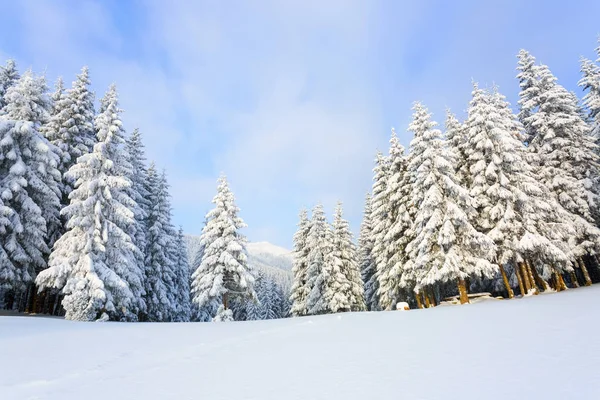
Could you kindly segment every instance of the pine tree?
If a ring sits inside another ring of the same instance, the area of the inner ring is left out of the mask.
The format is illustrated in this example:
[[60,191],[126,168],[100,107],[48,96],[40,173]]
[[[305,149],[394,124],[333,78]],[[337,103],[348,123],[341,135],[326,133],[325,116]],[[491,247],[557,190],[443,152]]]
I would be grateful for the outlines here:
[[41,127],[48,117],[49,100],[46,94],[46,86],[44,78],[34,77],[31,71],[27,71],[15,85],[9,87],[4,97],[6,104],[3,115],[0,119],[0,174],[3,178],[0,183],[1,212],[0,261],[0,286],[21,290],[34,279],[37,272],[47,266],[45,258],[49,253],[48,232],[54,230],[59,221],[58,181],[60,177],[56,168],[58,159],[51,144],[46,140],[40,132]]
[[390,207],[389,193],[387,189],[389,174],[389,159],[378,152],[376,159],[376,165],[373,170],[374,174],[372,190],[372,211],[371,215],[372,227],[372,237],[373,243],[372,256],[376,266],[376,272],[369,281],[365,281],[365,285],[369,287],[377,297],[377,303],[381,306],[379,295],[379,270],[387,267],[387,244],[385,241],[385,236],[391,226]]
[[357,258],[356,246],[353,242],[352,234],[350,230],[348,221],[343,218],[343,211],[342,204],[338,203],[335,210],[333,224],[333,254],[340,264],[340,269],[345,279],[342,286],[343,290],[346,291],[351,311],[364,311],[366,308],[364,297],[364,289]]
[[306,243],[310,228],[310,224],[307,215],[306,209],[302,209],[300,215],[300,219],[297,232],[294,236],[294,255],[292,272],[294,276],[291,292],[290,299],[292,303],[292,307],[291,312],[293,316],[299,316],[306,315],[306,300],[309,294],[307,283],[308,254],[309,250]]
[[7,102],[5,99],[6,94],[8,90],[11,86],[15,85],[20,78],[16,65],[15,61],[12,59],[8,59],[5,67],[0,67],[0,115],[3,114],[3,110]]
[[207,224],[202,231],[201,242],[204,247],[204,256],[201,264],[192,276],[191,292],[194,301],[200,309],[216,301],[221,301],[224,310],[228,309],[228,302],[230,298],[238,296],[252,299],[256,297],[253,286],[255,279],[247,263],[246,238],[238,231],[246,226],[242,219],[238,215],[239,209],[235,204],[234,196],[230,190],[225,176],[221,176],[218,181],[217,195],[212,199],[215,206],[207,215]]
[[173,316],[173,311],[175,307],[171,289],[175,284],[172,261],[169,251],[169,226],[170,210],[166,202],[167,198],[165,183],[162,178],[157,172],[153,162],[147,170],[147,180],[150,193],[149,199],[150,207],[146,220],[147,226],[146,232],[145,285],[147,312],[146,318],[150,321],[169,321]]
[[411,215],[410,198],[411,181],[406,169],[411,156],[404,156],[405,149],[400,143],[394,131],[392,131],[388,161],[389,165],[386,189],[387,206],[388,210],[386,219],[389,227],[379,234],[382,251],[378,251],[377,266],[378,294],[381,307],[385,309],[393,309],[400,299],[402,290],[408,289],[414,285],[414,279],[411,274],[410,266],[406,251],[406,247],[413,235],[411,229],[413,219]]
[[62,205],[68,204],[69,195],[75,184],[65,173],[76,163],[77,158],[91,151],[96,140],[94,132],[94,95],[88,88],[90,84],[88,67],[84,67],[68,91],[60,96],[60,86],[54,94],[55,99],[52,115],[48,124],[44,128],[44,134],[54,145],[60,149],[60,154],[61,159],[59,169],[63,175],[62,189]]
[[475,227],[494,241],[497,250],[495,260],[502,275],[509,297],[514,296],[504,266],[510,264],[524,268],[527,259],[532,262],[540,261],[540,275],[548,280],[553,271],[550,267],[559,268],[566,263],[566,255],[551,239],[553,235],[559,235],[559,245],[566,234],[564,225],[556,210],[559,206],[548,201],[549,195],[547,189],[537,181],[534,171],[527,161],[526,148],[519,139],[522,127],[515,118],[503,96],[497,92],[493,94],[487,93],[476,86],[468,113],[468,118],[465,124],[468,132],[467,161],[473,178],[469,190],[477,205],[477,213],[470,218]]
[[366,193],[365,204],[363,215],[363,220],[360,227],[359,246],[358,252],[359,254],[359,262],[362,280],[364,284],[364,294],[366,306],[369,311],[379,311],[379,304],[376,289],[373,284],[376,282],[375,272],[376,274],[376,265],[372,254],[374,242],[372,234],[373,227],[372,220],[372,198],[370,193]]
[[596,208],[596,200],[591,184],[593,177],[598,175],[598,147],[588,134],[588,127],[581,114],[581,110],[574,95],[557,83],[556,79],[546,65],[536,65],[534,69],[536,82],[526,95],[521,96],[527,99],[521,106],[532,111],[525,120],[526,126],[530,126],[534,134],[528,146],[535,155],[537,171],[540,180],[549,190],[554,199],[569,213],[570,223],[576,231],[575,237],[570,242],[570,249],[574,264],[579,266],[585,277],[586,284],[591,284],[587,270],[581,259],[585,254],[597,252],[600,241],[600,231],[590,223],[594,220],[592,210]]
[[183,229],[181,226],[178,231],[175,243],[176,257],[175,263],[176,281],[176,300],[178,307],[177,312],[175,317],[175,321],[189,321],[191,312],[190,305],[190,281],[189,270],[190,270],[184,239]]
[[531,125],[530,116],[535,110],[535,104],[530,101],[539,95],[539,86],[537,74],[537,68],[535,64],[535,59],[530,53],[523,49],[518,52],[518,71],[517,78],[519,81],[520,90],[519,95],[520,98],[518,102],[519,106],[519,111],[518,118],[524,127],[525,133],[525,142],[529,144],[535,136],[535,132]]
[[411,159],[408,168],[413,177],[412,188],[412,196],[416,210],[414,228],[414,239],[408,244],[406,249],[412,262],[416,280],[415,292],[419,292],[444,282],[453,282],[457,284],[462,304],[468,302],[465,280],[470,277],[481,276],[492,276],[495,272],[494,266],[488,261],[493,256],[494,244],[488,237],[476,231],[469,221],[468,215],[474,211],[473,202],[466,190],[458,184],[453,166],[454,156],[450,149],[444,144],[441,135],[426,108],[417,102],[414,107],[413,120],[409,128],[415,135],[411,143]]
[[38,275],[36,282],[42,288],[59,288],[66,295],[62,303],[66,311],[66,318],[77,320],[136,319],[136,315],[143,306],[142,272],[135,262],[136,247],[128,233],[128,227],[134,223],[134,214],[129,208],[133,201],[126,195],[131,183],[126,174],[127,156],[123,151],[125,142],[120,119],[116,89],[113,84],[107,94],[109,100],[105,112],[98,115],[95,121],[98,141],[92,153],[84,154],[68,172],[69,177],[77,184],[70,197],[71,203],[62,211],[68,218],[67,231],[56,243],[49,262],[49,268]]

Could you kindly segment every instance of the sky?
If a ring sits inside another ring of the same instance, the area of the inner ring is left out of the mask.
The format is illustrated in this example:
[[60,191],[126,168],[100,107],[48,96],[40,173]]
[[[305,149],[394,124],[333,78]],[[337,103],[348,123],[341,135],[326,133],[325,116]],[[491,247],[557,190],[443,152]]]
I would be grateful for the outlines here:
[[191,234],[199,234],[216,189],[216,181],[221,173],[226,174],[247,227],[244,231],[250,241],[267,241],[290,249],[300,209],[321,202],[330,217],[337,201],[343,202],[345,215],[356,235],[361,221],[365,194],[371,187],[373,161],[377,150],[387,151],[391,128],[395,128],[402,143],[408,147],[412,136],[407,131],[413,101],[422,101],[442,124],[447,107],[463,118],[471,95],[473,80],[486,87],[495,84],[515,107],[517,98],[516,53],[523,47],[550,68],[564,86],[582,96],[578,86],[580,56],[595,59],[600,1],[507,0],[494,2],[472,1],[279,0],[227,1],[139,0],[69,1],[23,0],[3,3],[0,19],[0,59],[15,58],[21,72],[28,68],[46,76],[50,85],[61,75],[68,85],[86,64],[98,100],[113,81],[119,90],[125,130],[141,129],[149,158],[166,170],[170,181],[175,223]]

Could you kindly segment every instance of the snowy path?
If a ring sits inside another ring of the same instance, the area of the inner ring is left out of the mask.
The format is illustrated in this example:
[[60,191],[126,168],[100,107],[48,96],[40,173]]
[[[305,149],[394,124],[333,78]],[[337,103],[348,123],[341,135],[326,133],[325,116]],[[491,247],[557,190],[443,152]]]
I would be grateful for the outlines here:
[[189,399],[326,400],[377,399],[600,399],[600,342],[598,338],[600,285],[553,295],[543,295],[521,300],[489,302],[460,307],[442,307],[422,311],[349,314],[271,321],[222,324],[147,324],[83,323],[41,318],[0,317],[0,400],[50,399],[101,400],[112,399]]

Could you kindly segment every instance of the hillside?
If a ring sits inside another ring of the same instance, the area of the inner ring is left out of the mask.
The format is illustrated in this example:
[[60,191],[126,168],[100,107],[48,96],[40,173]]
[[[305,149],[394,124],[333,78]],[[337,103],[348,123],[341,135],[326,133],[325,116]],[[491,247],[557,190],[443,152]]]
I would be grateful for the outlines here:
[[[292,270],[292,255],[290,251],[267,242],[252,242],[247,244],[247,248],[250,265],[259,270],[272,277],[287,291],[291,285],[292,279],[291,268]],[[188,257],[191,263],[200,246],[199,244],[200,236],[186,235],[185,239],[187,247]]]
[[600,343],[597,339],[598,321],[595,304],[600,295],[600,285],[556,294],[549,294],[520,299],[403,312],[355,313],[266,321],[223,323],[83,323],[46,318],[0,317],[0,397],[4,400],[41,399],[48,400],[71,399],[101,400],[112,399],[205,399],[217,400],[250,399],[272,400],[459,399],[565,399],[590,400],[600,398],[600,384],[597,379],[600,362]]

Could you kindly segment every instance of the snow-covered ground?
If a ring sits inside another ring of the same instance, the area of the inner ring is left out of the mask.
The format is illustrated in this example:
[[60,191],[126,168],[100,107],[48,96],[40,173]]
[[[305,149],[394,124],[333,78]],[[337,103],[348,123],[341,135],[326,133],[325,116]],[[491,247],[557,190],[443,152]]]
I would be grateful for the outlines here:
[[312,400],[426,399],[600,399],[600,365],[599,316],[600,284],[593,287],[509,301],[490,301],[471,305],[411,311],[343,314],[282,320],[229,323],[172,323],[168,324],[82,323],[46,318],[0,317],[0,400],[52,399],[101,400],[202,399]]

